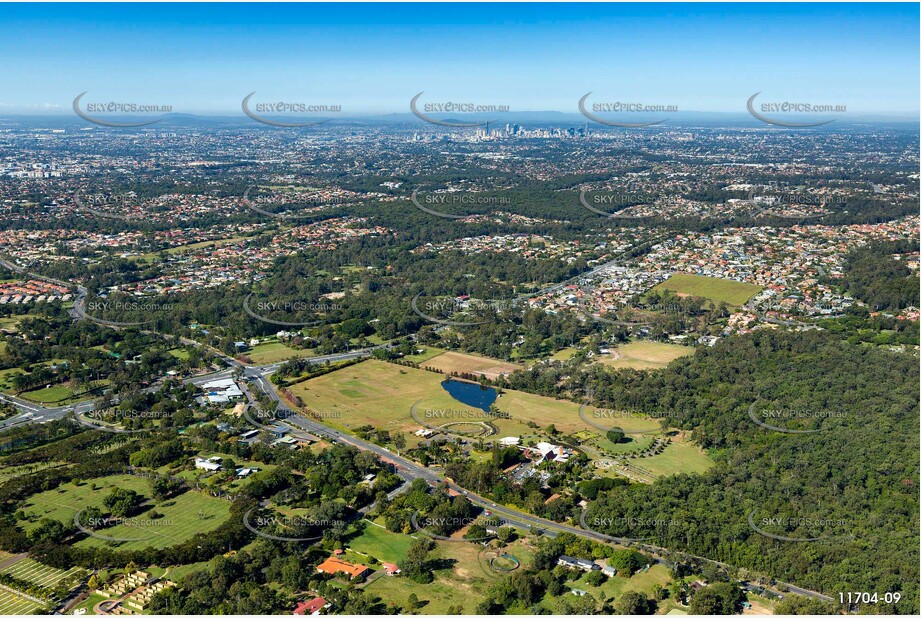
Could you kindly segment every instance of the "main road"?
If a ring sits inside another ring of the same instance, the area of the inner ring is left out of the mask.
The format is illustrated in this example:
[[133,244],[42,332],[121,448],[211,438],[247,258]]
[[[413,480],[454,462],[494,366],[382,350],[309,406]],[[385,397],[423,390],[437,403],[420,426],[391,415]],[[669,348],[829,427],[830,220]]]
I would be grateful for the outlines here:
[[[500,505],[463,487],[431,470],[383,447],[344,433],[307,417],[289,407],[266,377],[278,369],[281,363],[262,366],[249,366],[200,342],[153,331],[144,332],[176,340],[184,344],[207,349],[228,366],[227,369],[186,379],[187,383],[199,384],[221,377],[228,377],[240,371],[243,378],[255,384],[273,401],[286,418],[282,421],[296,430],[306,431],[334,442],[351,446],[374,454],[384,461],[395,466],[401,477],[408,480],[422,479],[432,486],[442,486],[463,496],[471,502],[512,523],[531,530],[552,534],[569,533],[600,542],[634,546],[648,553],[669,553],[669,549],[646,544],[638,544],[629,540],[545,519]],[[69,406],[46,408],[13,396],[0,394],[0,399],[12,404],[22,410],[21,414],[0,423],[0,431],[14,425],[25,423],[39,423],[62,418],[72,413],[79,415],[94,409],[94,402],[88,401]],[[332,362],[369,356],[374,349],[387,346],[376,347],[305,359],[312,363]],[[86,319],[115,328],[124,325],[110,324],[87,316],[82,305],[86,295],[86,288],[77,285],[78,293],[72,312],[74,319]],[[0,257],[0,264],[16,272],[67,286],[71,284],[32,273]],[[789,584],[777,582],[793,593],[832,602],[831,597]],[[724,567],[730,566],[711,559],[684,553],[691,557]],[[614,264],[613,260],[594,269],[590,276]],[[652,557],[658,562],[663,562],[657,556]]]

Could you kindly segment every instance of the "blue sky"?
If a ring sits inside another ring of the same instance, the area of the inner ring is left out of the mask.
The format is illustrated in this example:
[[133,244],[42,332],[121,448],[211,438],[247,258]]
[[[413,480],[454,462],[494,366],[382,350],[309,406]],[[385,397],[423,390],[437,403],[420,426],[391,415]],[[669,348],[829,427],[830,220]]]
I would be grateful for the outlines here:
[[744,112],[745,99],[758,90],[766,100],[845,104],[851,114],[919,115],[919,6],[915,4],[317,4],[192,4],[0,5],[0,56],[5,80],[0,88],[0,114],[50,112],[69,113],[72,98],[86,90],[90,100],[172,105],[174,112],[239,114],[241,97],[255,90],[259,100],[342,105],[344,113],[407,112],[410,97],[425,90],[427,100],[507,105],[514,111],[577,111],[577,99],[590,90],[599,101],[634,101],[678,106],[681,111]]

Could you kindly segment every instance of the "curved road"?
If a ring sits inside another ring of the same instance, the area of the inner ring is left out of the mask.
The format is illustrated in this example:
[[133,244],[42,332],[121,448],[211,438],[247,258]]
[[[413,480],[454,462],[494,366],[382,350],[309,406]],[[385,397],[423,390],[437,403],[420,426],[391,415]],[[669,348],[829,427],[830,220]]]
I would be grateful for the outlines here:
[[[267,378],[281,363],[262,366],[248,366],[199,342],[154,331],[144,332],[178,340],[184,344],[207,349],[228,365],[227,369],[183,381],[196,384],[231,375],[238,370],[242,370],[242,376],[258,384],[259,388],[276,403],[279,409],[289,414],[282,422],[293,427],[360,450],[372,452],[383,460],[394,465],[403,478],[424,480],[432,486],[443,486],[462,495],[471,502],[527,529],[553,534],[570,533],[604,543],[625,544],[626,539],[611,536],[590,530],[559,523],[505,507],[466,489],[430,470],[385,448],[344,433],[308,418],[293,410],[282,400]],[[18,398],[0,394],[0,398],[20,408],[24,413],[0,423],[0,431],[15,424],[44,422],[73,413],[84,413],[93,409],[94,405],[92,401],[56,408],[45,408]],[[374,348],[389,346],[377,347],[306,359],[312,363],[353,359],[370,355]],[[32,273],[0,257],[0,264],[19,273],[71,287],[71,284]],[[87,289],[78,285],[78,296],[71,314],[76,319],[87,318],[83,306]],[[831,597],[789,584],[777,582],[793,593],[830,602]],[[666,548],[630,542],[629,546],[650,552],[671,552]],[[731,566],[710,559],[681,552],[675,552],[725,567]],[[658,562],[664,562],[656,556],[651,556]]]

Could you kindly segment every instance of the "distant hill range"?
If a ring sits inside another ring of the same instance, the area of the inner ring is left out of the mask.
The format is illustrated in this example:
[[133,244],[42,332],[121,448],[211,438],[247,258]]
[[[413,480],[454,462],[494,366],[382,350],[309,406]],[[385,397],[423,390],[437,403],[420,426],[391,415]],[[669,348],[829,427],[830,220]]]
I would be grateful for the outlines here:
[[[579,113],[550,111],[507,112],[459,114],[427,114],[432,118],[448,122],[479,123],[489,122],[491,128],[504,128],[506,124],[517,124],[523,129],[584,127],[587,122],[591,131],[615,129],[589,120]],[[746,113],[692,112],[637,113],[634,118],[621,113],[617,116],[599,115],[620,122],[653,122],[664,119],[663,123],[653,126],[658,129],[681,128],[772,128]],[[145,127],[155,129],[178,128],[263,128],[267,130],[283,130],[257,122],[241,113],[237,114],[208,115],[202,114],[170,113],[159,115],[100,115],[102,119],[109,121],[138,123],[161,119],[158,123]],[[454,132],[474,129],[438,126],[426,122],[409,112],[402,113],[359,115],[336,114],[303,116],[283,115],[270,115],[271,120],[291,123],[321,120],[330,120],[319,127],[401,125],[405,128],[415,125],[422,131]],[[0,115],[0,128],[64,129],[69,130],[123,130],[96,125],[72,114],[48,115]],[[869,116],[859,117],[836,118],[833,123],[808,130],[832,130],[842,127],[877,126],[886,125],[899,128],[918,127],[918,118]],[[830,114],[822,119],[834,118],[835,114]],[[316,125],[303,130],[316,130]]]

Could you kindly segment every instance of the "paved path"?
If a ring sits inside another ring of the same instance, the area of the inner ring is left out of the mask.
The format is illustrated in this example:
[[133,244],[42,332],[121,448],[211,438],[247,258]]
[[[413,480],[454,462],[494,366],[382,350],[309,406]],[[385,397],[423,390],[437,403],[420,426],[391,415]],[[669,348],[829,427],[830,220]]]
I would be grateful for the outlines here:
[[12,566],[23,560],[28,557],[28,553],[19,553],[11,556],[1,561],[0,562],[0,571]]

